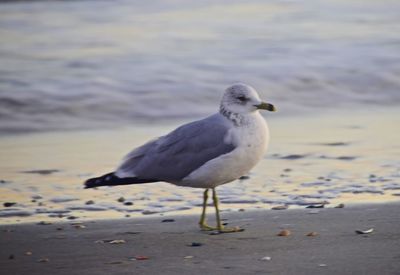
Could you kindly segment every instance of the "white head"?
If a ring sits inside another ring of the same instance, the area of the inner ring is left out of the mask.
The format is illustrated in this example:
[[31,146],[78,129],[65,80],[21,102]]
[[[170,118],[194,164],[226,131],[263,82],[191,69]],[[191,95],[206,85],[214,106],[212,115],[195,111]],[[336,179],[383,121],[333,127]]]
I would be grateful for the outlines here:
[[260,109],[263,109],[271,111],[275,111],[275,107],[271,104],[263,102],[260,98],[258,94],[255,89],[248,85],[241,83],[237,83],[227,88],[222,98],[220,107],[222,112],[222,110],[237,114],[246,114],[254,112]]

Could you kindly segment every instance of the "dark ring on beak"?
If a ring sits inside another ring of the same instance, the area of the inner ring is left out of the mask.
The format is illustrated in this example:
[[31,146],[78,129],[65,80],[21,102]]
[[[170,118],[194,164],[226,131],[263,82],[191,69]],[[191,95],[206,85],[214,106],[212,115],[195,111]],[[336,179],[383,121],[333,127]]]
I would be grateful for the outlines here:
[[275,106],[269,103],[263,102],[262,103],[258,105],[254,105],[258,109],[269,110],[267,111],[275,112],[276,110]]

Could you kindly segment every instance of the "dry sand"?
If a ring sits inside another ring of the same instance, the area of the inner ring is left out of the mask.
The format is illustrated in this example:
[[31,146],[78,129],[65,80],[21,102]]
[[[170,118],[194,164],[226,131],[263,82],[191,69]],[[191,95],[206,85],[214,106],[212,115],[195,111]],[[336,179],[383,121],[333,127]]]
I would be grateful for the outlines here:
[[[0,274],[180,274],[400,274],[400,204],[369,204],[341,208],[262,211],[223,213],[229,225],[237,225],[246,228],[245,232],[215,235],[197,229],[197,216],[183,216],[83,222],[84,228],[68,223],[58,223],[47,225],[32,224],[6,225],[0,226]],[[354,232],[358,229],[364,229],[375,228],[372,234],[359,235]],[[276,236],[283,229],[291,230],[291,235],[286,237]],[[124,240],[124,243],[110,244],[109,240]],[[305,236],[314,230],[318,235],[313,237]],[[139,256],[145,256],[145,260],[131,260]],[[173,222],[162,222],[163,219],[173,219]]]

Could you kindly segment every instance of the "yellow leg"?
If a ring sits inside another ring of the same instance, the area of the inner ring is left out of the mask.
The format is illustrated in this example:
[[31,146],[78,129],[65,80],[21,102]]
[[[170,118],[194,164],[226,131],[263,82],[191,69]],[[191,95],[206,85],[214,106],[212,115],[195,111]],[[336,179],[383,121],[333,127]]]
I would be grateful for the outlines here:
[[222,225],[219,212],[218,199],[215,189],[215,188],[212,189],[213,193],[213,201],[216,213],[216,220],[217,224],[217,228],[220,232],[223,228],[223,225]]
[[200,218],[199,225],[201,229],[202,230],[207,231],[216,230],[216,228],[212,227],[207,225],[205,219],[206,221],[206,210],[208,197],[208,193],[209,189],[206,189],[203,194],[203,204],[202,213]]
[[226,233],[241,232],[245,230],[239,227],[227,228],[223,226],[220,218],[218,202],[218,198],[216,193],[215,188],[212,188],[213,194],[213,201],[216,213],[217,230],[221,233]]

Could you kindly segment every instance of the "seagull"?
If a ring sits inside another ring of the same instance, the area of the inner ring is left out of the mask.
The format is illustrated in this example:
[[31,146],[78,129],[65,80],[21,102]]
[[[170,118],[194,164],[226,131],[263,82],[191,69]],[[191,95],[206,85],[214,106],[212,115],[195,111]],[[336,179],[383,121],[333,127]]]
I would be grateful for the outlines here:
[[[239,227],[227,228],[221,222],[216,187],[233,181],[248,173],[263,157],[266,152],[269,141],[269,130],[266,122],[259,112],[261,110],[276,111],[274,105],[262,101],[255,89],[248,85],[241,83],[236,83],[226,89],[220,104],[219,112],[203,119],[182,125],[168,134],[152,140],[130,152],[115,171],[99,177],[88,179],[84,184],[86,188],[93,188],[101,186],[110,186],[149,183],[154,182],[167,182],[179,186],[205,189],[203,195],[202,211],[199,223],[201,230],[215,230],[221,233],[238,232],[245,230]],[[211,188],[216,215],[216,227],[209,226],[206,222],[206,210],[208,194]]]

